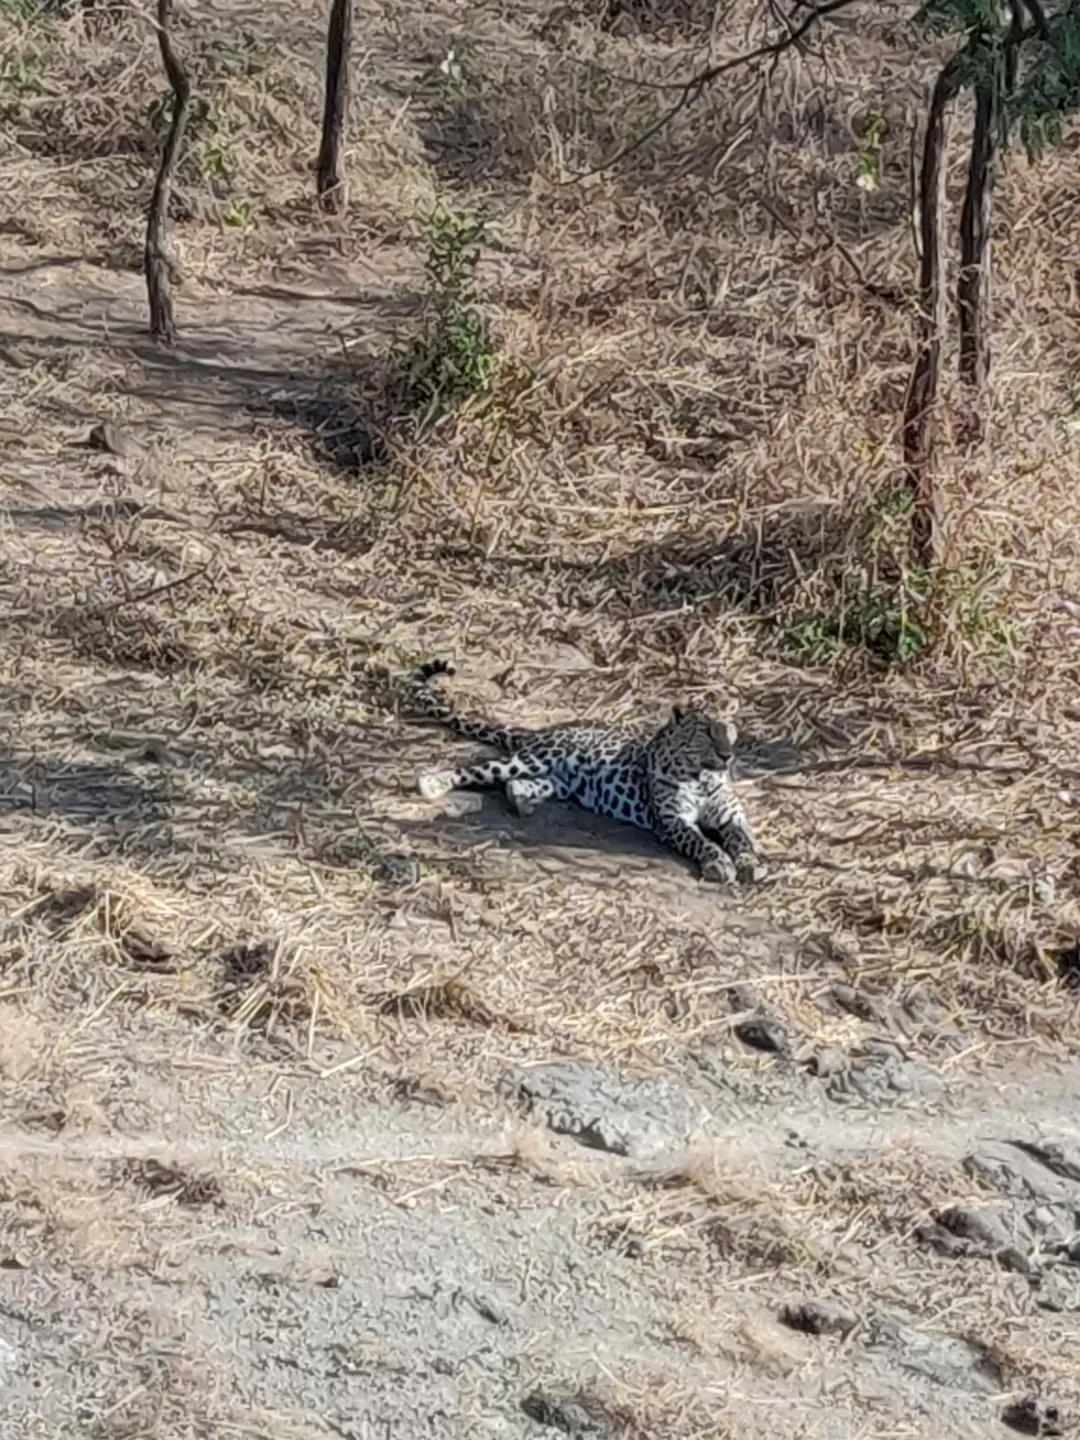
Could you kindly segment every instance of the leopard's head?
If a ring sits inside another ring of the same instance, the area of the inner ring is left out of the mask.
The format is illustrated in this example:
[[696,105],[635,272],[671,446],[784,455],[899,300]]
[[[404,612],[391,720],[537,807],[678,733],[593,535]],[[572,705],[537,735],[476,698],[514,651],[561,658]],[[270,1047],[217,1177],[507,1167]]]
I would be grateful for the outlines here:
[[704,770],[729,770],[733,761],[737,730],[732,720],[722,717],[700,702],[679,700],[672,705],[670,717],[661,734],[669,753],[677,753],[686,763],[687,772],[699,773]]

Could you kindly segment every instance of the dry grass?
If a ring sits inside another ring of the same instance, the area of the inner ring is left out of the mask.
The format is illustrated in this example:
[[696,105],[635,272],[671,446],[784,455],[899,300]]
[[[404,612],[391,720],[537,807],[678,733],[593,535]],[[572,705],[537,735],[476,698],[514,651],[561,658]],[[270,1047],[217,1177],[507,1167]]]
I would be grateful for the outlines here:
[[[800,1046],[856,1042],[874,1026],[821,1005],[824,984],[839,977],[886,1002],[928,997],[935,1019],[922,1038],[947,1070],[1076,1046],[1077,994],[1063,981],[1079,938],[1080,569],[1070,248],[1080,215],[1075,136],[1036,169],[1012,155],[998,189],[994,407],[985,451],[943,450],[942,497],[950,521],[947,575],[920,607],[937,639],[906,666],[884,667],[898,621],[897,425],[912,348],[913,260],[905,216],[908,131],[932,67],[892,5],[780,68],[769,86],[750,73],[709,95],[615,169],[572,183],[658,114],[661,81],[745,43],[755,27],[710,33],[714,7],[629,5],[605,28],[597,6],[403,7],[364,5],[348,216],[328,221],[312,204],[321,15],[293,5],[249,38],[222,16],[194,9],[179,31],[200,95],[174,221],[186,353],[156,356],[145,343],[139,255],[163,90],[151,28],[134,14],[102,34],[0,4],[0,103],[7,227],[0,445],[8,478],[0,569],[3,738],[0,985],[5,1014],[0,1063],[9,1113],[29,1129],[71,1135],[123,1110],[115,1090],[87,1079],[89,1051],[112,1024],[145,1029],[156,1055],[194,1053],[212,1035],[252,1063],[271,1054],[322,1077],[353,1056],[374,1092],[481,1100],[506,1063],[564,1054],[648,1070],[730,1035],[729,985],[759,958],[758,990],[785,1013]],[[737,705],[746,744],[745,795],[777,879],[754,904],[798,937],[784,952],[730,930],[671,863],[591,832],[500,847],[467,810],[445,824],[410,796],[414,767],[439,741],[404,730],[368,667],[454,653],[463,694],[515,721],[660,710],[674,689]],[[608,1233],[686,1238],[753,1266],[833,1269],[835,1246],[914,1223],[944,1182],[916,1184],[909,1155],[881,1181],[800,1178],[791,1194],[727,1187],[701,1165],[670,1190],[627,1189],[598,1217]],[[499,352],[493,390],[421,426],[402,383],[402,359],[423,315],[424,215],[435,201],[488,218],[491,240],[478,276]],[[852,184],[862,127],[879,107],[887,120],[882,191],[868,196]],[[13,1196],[41,1233],[78,1234],[79,1204]],[[134,459],[82,449],[91,422],[130,427],[144,447]],[[528,1141],[515,1163],[549,1183],[574,1183],[562,1161]],[[123,1184],[211,1196],[214,1178],[138,1173]],[[97,1255],[122,1244],[109,1235],[78,1242]]]

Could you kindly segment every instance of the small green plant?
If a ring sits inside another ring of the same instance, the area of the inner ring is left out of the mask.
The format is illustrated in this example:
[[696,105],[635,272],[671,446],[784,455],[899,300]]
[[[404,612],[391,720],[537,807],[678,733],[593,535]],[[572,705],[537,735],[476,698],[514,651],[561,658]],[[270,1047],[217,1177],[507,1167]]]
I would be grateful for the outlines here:
[[435,70],[437,99],[442,105],[449,108],[467,101],[477,90],[477,70],[473,46],[467,38],[459,37],[449,48]]
[[902,667],[917,661],[949,637],[958,638],[987,656],[1012,654],[1017,640],[999,604],[1001,572],[985,566],[930,570],[912,563],[910,553],[911,494],[905,487],[884,489],[850,526],[847,542],[815,571],[801,591],[802,604],[794,617],[779,626],[779,646],[794,662],[809,665],[833,664],[845,651],[860,650],[889,667]]
[[849,644],[858,644],[889,666],[902,666],[919,658],[933,643],[933,628],[930,618],[933,587],[931,574],[922,566],[912,564],[909,552],[913,499],[907,487],[891,486],[882,490],[863,516],[857,550],[862,562],[842,571],[840,588],[843,637]]
[[843,652],[844,644],[835,621],[821,615],[812,614],[800,616],[780,631],[780,646],[795,664],[808,666],[827,665],[836,661]]
[[873,111],[870,116],[862,136],[855,183],[860,188],[868,192],[876,191],[880,186],[880,169],[882,142],[885,129],[885,117],[880,111]]
[[[219,197],[226,190],[233,178],[234,168],[230,154],[229,138],[222,124],[220,108],[204,95],[195,95],[192,99],[185,134],[185,140],[181,171],[188,183],[203,185]],[[148,105],[147,117],[150,129],[160,141],[168,130],[173,102],[171,94],[161,94]]]
[[816,603],[780,632],[782,648],[800,664],[833,663],[846,648],[860,648],[888,666],[902,666],[918,658],[932,643],[933,631],[929,616],[932,587],[929,572],[911,564],[908,549],[912,504],[910,492],[901,486],[883,489],[848,529],[849,540],[840,552],[831,556],[813,580]]
[[927,572],[912,567],[891,582],[874,581],[865,571],[844,577],[837,586],[833,599],[836,608],[803,615],[780,631],[781,648],[798,664],[815,665],[834,663],[846,648],[861,648],[889,667],[899,667],[915,661],[931,647],[934,636],[929,614],[930,580]]
[[496,356],[488,325],[479,302],[477,274],[486,232],[484,220],[452,212],[440,204],[427,217],[424,224],[425,272],[428,294],[428,316],[425,329],[410,357],[410,390],[433,414],[489,388],[494,376]]
[[230,202],[225,209],[222,217],[224,225],[229,228],[241,230],[246,229],[252,224],[257,212],[257,206],[253,200],[245,198],[237,198]]
[[30,22],[43,21],[47,20],[41,0],[0,0],[0,18],[13,21]]
[[227,185],[232,175],[224,148],[220,144],[200,143],[192,147],[192,162],[200,179],[212,188],[222,185]]
[[848,542],[809,577],[798,613],[779,627],[779,646],[796,664],[827,665],[836,662],[846,651],[860,650],[892,669],[910,665],[950,638],[980,652],[984,659],[1013,656],[1018,638],[999,601],[1009,576],[1000,566],[975,565],[929,570],[911,562],[909,542],[912,498],[906,487],[885,489],[850,527]]
[[931,584],[929,572],[920,567],[911,567],[902,571],[895,582],[868,584],[859,596],[860,603],[854,617],[856,634],[862,645],[889,665],[902,666],[915,660],[931,646],[934,637],[929,615]]
[[0,100],[7,114],[22,101],[40,97],[45,94],[44,76],[45,70],[45,56],[29,49],[0,62]]
[[1055,418],[1057,428],[1066,435],[1074,434],[1080,426],[1080,382],[1070,376],[1066,386],[1065,399],[1061,410]]

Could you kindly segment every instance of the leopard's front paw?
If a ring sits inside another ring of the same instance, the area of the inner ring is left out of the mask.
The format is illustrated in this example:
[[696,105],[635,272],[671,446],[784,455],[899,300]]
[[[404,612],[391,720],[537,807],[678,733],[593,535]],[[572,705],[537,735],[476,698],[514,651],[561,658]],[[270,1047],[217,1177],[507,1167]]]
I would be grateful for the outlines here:
[[702,861],[702,879],[707,882],[724,885],[733,885],[737,879],[736,867],[730,857],[722,853]]
[[749,853],[745,853],[737,857],[735,864],[736,875],[739,883],[743,885],[753,885],[761,883],[767,878],[768,870],[764,863],[754,855]]

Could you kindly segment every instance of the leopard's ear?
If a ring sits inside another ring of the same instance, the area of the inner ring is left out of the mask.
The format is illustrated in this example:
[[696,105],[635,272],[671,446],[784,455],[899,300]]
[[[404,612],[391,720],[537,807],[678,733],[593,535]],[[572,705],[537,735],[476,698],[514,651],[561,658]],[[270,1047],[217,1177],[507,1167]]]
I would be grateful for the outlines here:
[[674,702],[671,707],[671,717],[673,721],[679,722],[685,718],[687,711],[687,706],[685,701],[680,699]]

